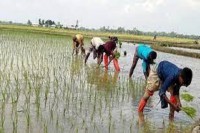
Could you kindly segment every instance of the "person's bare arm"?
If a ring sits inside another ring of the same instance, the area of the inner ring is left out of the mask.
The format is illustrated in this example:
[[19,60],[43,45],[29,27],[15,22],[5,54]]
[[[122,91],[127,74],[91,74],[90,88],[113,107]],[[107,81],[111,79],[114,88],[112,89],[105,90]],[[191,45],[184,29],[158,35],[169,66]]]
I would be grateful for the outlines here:
[[100,65],[103,60],[103,53],[100,53],[97,60],[98,65],[100,66]]
[[117,51],[117,46],[113,51],[112,53],[116,53]]
[[169,103],[174,109],[175,110],[178,112],[180,111],[180,108],[176,105],[171,102],[166,95],[163,95],[163,96],[167,103]]
[[107,67],[109,65],[114,58],[114,55],[110,55],[109,61]]
[[181,109],[182,106],[179,95],[175,95],[175,97],[177,101],[177,106]]

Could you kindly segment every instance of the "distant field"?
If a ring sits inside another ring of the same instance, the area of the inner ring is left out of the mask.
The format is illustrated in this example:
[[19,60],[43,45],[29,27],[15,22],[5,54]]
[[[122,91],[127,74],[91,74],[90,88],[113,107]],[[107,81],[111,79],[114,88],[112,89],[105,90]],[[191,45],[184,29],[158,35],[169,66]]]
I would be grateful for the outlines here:
[[86,36],[86,37],[90,37],[97,36],[104,38],[104,37],[106,38],[111,35],[116,36],[121,40],[124,41],[139,42],[158,43],[158,42],[162,43],[187,44],[193,44],[194,42],[194,40],[190,39],[179,38],[161,37],[158,36],[156,42],[152,41],[153,37],[153,36],[134,35],[132,34],[121,34],[115,33],[115,34],[107,32],[97,32],[76,30],[62,29],[51,28],[39,27],[27,26],[9,25],[0,25],[0,29],[3,30],[13,30],[33,32],[50,34],[63,35],[67,35],[72,36],[75,34],[80,33]]
[[14,31],[21,32],[19,31],[30,33],[38,33],[51,35],[66,36],[71,37],[76,34],[78,33],[82,34],[87,38],[89,39],[95,36],[101,37],[101,38],[106,40],[108,37],[109,36],[116,36],[118,37],[120,41],[125,42],[138,43],[142,43],[152,45],[152,46],[155,50],[164,52],[169,53],[180,55],[197,58],[200,58],[200,53],[190,52],[179,50],[174,50],[167,48],[170,47],[178,47],[194,49],[200,49],[200,45],[198,44],[194,44],[194,40],[191,39],[163,37],[157,37],[157,40],[155,41],[152,40],[153,37],[151,36],[147,36],[128,34],[120,34],[116,33],[116,34],[108,32],[89,31],[85,31],[68,29],[58,29],[54,28],[38,27],[28,26],[10,25],[0,25],[0,30],[10,31]]

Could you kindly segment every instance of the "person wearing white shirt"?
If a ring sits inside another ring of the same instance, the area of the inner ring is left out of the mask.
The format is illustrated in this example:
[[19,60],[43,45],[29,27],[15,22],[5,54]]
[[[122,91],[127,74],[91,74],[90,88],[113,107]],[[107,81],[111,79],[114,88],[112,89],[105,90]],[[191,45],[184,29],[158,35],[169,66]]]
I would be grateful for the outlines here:
[[93,52],[93,59],[94,59],[98,56],[98,52],[97,51],[100,45],[103,45],[105,42],[99,37],[93,37],[91,40],[91,45],[87,54],[86,53],[85,62],[86,63],[88,58],[89,58],[91,52]]

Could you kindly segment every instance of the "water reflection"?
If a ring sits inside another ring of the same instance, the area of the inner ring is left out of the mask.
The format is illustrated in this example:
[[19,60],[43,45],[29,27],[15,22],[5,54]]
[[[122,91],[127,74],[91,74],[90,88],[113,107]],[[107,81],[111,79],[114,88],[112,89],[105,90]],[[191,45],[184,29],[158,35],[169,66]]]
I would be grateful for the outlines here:
[[111,73],[113,72],[106,71],[100,68],[92,68],[87,71],[87,82],[92,85],[98,90],[104,90],[108,91],[117,86],[118,82],[119,73],[117,72]]

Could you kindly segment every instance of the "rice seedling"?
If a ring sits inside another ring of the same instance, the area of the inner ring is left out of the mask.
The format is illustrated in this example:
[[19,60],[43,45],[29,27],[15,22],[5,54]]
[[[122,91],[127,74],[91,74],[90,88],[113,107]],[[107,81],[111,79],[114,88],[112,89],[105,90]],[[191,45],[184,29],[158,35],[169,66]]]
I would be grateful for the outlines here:
[[44,125],[43,129],[44,131],[42,132],[47,133],[48,133],[48,128],[45,122]]
[[186,107],[182,107],[181,110],[185,112],[187,115],[193,119],[196,115],[196,111],[193,107],[185,106]]
[[194,97],[195,96],[193,96],[188,93],[183,93],[182,95],[181,93],[181,98],[187,102],[189,102],[193,101]]

